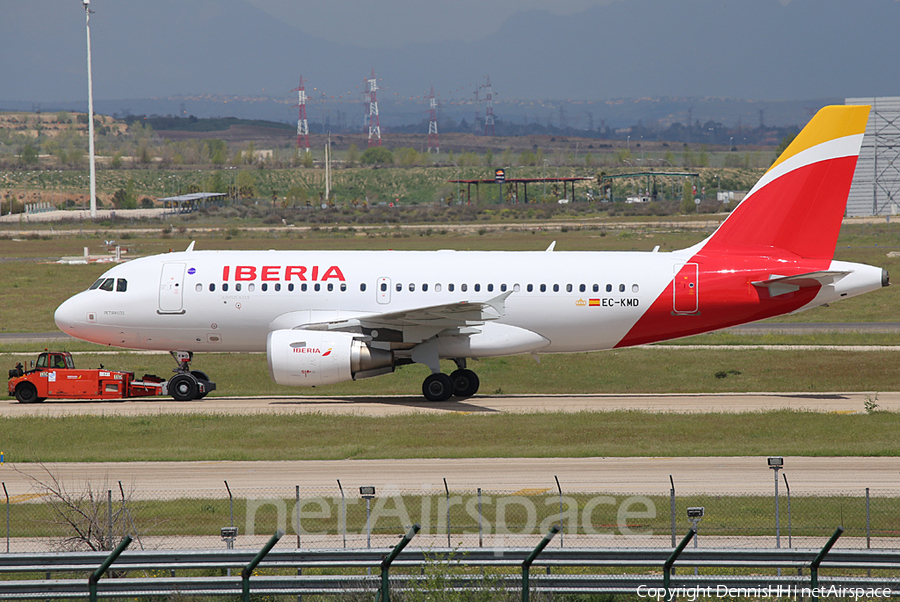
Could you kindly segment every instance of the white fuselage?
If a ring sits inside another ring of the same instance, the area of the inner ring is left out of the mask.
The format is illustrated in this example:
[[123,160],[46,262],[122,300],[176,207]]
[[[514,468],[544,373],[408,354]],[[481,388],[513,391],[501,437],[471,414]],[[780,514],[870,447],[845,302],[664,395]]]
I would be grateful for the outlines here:
[[[607,349],[619,345],[645,312],[665,294],[672,295],[673,276],[692,258],[691,249],[672,253],[619,252],[297,251],[187,251],[142,258],[112,267],[101,279],[114,279],[116,284],[79,293],[60,306],[54,318],[61,329],[75,337],[102,344],[135,349],[247,352],[265,351],[268,332],[365,316],[463,302],[485,302],[507,292],[504,313],[493,322],[479,326],[479,336],[501,339],[467,356],[530,352],[572,352]],[[881,269],[832,261],[832,266],[851,266],[853,273],[831,286],[824,286],[802,309],[881,287]],[[509,334],[493,325],[509,325],[541,336],[543,341],[503,341]],[[718,293],[705,286],[702,267],[694,298],[700,316],[704,300],[716,301]],[[741,282],[767,278],[775,269],[761,262],[759,269],[749,269]],[[732,322],[710,324],[701,331],[730,326]],[[673,337],[671,330],[660,333],[656,340]]]

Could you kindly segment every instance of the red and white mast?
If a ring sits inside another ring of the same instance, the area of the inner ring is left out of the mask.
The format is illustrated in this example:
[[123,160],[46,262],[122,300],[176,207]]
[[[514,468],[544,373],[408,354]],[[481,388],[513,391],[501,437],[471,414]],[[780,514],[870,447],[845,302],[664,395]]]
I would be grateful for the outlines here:
[[306,104],[307,98],[305,90],[305,83],[301,74],[298,88],[291,91],[298,92],[298,105],[294,106],[299,107],[297,127],[297,141],[298,155],[302,152],[310,153],[309,132],[306,110]]

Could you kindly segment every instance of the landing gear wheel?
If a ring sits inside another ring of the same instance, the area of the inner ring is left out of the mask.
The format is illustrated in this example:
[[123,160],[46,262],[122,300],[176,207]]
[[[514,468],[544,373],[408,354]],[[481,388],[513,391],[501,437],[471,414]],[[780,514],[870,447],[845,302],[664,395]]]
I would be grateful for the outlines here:
[[473,396],[477,393],[480,383],[479,379],[476,373],[467,369],[460,369],[450,373],[450,378],[452,382],[453,394],[459,397],[467,398]]
[[15,396],[19,403],[25,403],[23,404],[42,402],[43,399],[38,398],[36,387],[32,383],[24,382],[17,385],[15,389]]
[[441,373],[435,373],[430,375],[424,380],[422,388],[423,394],[428,401],[437,402],[447,401],[453,394],[453,383],[448,375]]
[[189,374],[178,374],[169,380],[168,388],[169,392],[175,401],[190,401],[194,399],[198,396],[199,389],[196,378]]
[[208,394],[209,390],[209,378],[204,371],[191,371],[190,374],[194,376],[198,381],[205,381],[206,384],[204,393],[198,393],[196,396],[197,399],[202,399]]

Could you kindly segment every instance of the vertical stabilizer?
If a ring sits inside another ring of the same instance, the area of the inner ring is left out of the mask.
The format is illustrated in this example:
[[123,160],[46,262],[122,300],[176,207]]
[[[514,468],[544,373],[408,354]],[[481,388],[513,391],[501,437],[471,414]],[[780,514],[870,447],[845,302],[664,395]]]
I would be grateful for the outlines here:
[[800,133],[720,227],[703,245],[703,253],[760,253],[765,248],[783,249],[800,257],[815,259],[832,259],[870,108],[866,106],[829,106],[821,109]]

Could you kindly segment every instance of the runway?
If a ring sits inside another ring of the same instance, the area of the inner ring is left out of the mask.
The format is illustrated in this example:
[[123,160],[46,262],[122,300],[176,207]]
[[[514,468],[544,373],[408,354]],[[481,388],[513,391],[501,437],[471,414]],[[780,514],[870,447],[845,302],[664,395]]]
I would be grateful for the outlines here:
[[176,402],[169,397],[145,398],[121,401],[47,401],[37,404],[21,404],[10,398],[0,400],[0,416],[63,416],[89,414],[96,415],[142,415],[168,413],[200,413],[204,414],[311,413],[383,416],[417,413],[435,414],[458,413],[478,413],[593,412],[625,410],[686,413],[771,411],[783,409],[839,413],[863,413],[868,399],[878,404],[878,410],[900,411],[900,392],[774,393],[645,394],[523,395],[480,395],[467,399],[444,402],[428,402],[418,395],[350,396],[209,397],[201,401]]

